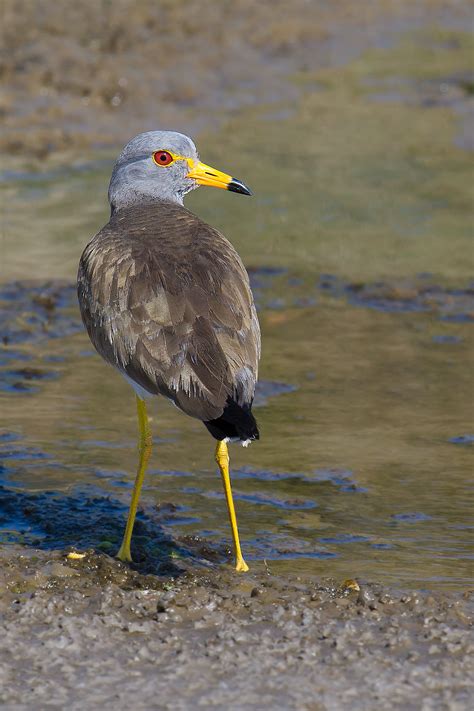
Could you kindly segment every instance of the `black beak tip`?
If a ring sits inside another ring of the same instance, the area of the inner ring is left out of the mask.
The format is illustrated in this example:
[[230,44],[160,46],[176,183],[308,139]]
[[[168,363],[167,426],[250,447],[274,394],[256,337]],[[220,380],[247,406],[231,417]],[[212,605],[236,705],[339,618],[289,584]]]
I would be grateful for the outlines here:
[[227,188],[229,191],[234,192],[245,195],[251,196],[253,194],[250,190],[245,184],[238,180],[233,177]]

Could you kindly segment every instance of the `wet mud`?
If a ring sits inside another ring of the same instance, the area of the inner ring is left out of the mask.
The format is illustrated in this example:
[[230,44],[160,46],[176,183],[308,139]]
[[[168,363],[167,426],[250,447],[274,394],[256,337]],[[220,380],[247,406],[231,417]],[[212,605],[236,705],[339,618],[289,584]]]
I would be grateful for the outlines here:
[[[407,2],[365,2],[353,7],[342,1],[314,4],[300,0],[252,3],[247,0],[236,0],[230,4],[171,2],[151,3],[145,0],[110,3],[86,1],[77,6],[64,2],[58,14],[57,3],[47,0],[39,2],[4,0],[2,11],[4,48],[0,70],[5,88],[1,103],[3,126],[0,147],[8,152],[44,158],[58,151],[83,150],[91,146],[117,145],[144,128],[154,128],[159,115],[161,126],[174,126],[189,132],[209,131],[222,124],[222,120],[245,107],[265,104],[269,117],[280,116],[282,100],[294,101],[302,91],[281,77],[329,63],[345,63],[369,44],[373,46],[389,44],[395,32],[424,22],[427,11],[433,20],[446,16],[445,2],[426,0],[419,7]],[[460,26],[466,8],[457,7],[456,20]]]
[[64,550],[23,549],[13,546],[2,548],[0,611],[3,619],[0,672],[1,702],[7,708],[51,707],[90,708],[155,708],[170,709],[195,707],[285,709],[391,709],[403,706],[408,709],[468,709],[473,692],[469,658],[474,642],[471,627],[472,597],[401,593],[358,580],[336,581],[274,576],[268,566],[240,577],[225,569],[200,570],[180,560],[180,569],[160,576],[142,574],[102,554],[87,551],[82,559],[70,560]]
[[39,282],[27,281],[0,285],[0,325],[3,346],[13,346],[24,343],[32,343],[49,338],[62,338],[77,332],[80,326],[77,307],[77,294],[75,285],[56,280],[48,282]]
[[[76,545],[79,540],[82,547],[114,554],[118,548],[124,520],[127,513],[126,496],[122,501],[115,497],[107,497],[77,489],[67,494],[56,492],[43,492],[39,494],[12,491],[1,487],[0,492],[1,512],[0,525],[3,542],[20,542],[27,545],[44,549],[66,548]],[[178,537],[172,538],[164,532],[163,525],[169,525],[179,513],[179,507],[170,503],[163,503],[155,507],[141,508],[134,533],[134,560],[142,564],[140,570],[145,564],[154,574],[171,573],[179,571],[172,559],[189,558],[200,560],[200,556],[193,556],[192,546],[188,548],[181,544]],[[208,553],[210,560],[224,562],[225,556],[209,548]]]

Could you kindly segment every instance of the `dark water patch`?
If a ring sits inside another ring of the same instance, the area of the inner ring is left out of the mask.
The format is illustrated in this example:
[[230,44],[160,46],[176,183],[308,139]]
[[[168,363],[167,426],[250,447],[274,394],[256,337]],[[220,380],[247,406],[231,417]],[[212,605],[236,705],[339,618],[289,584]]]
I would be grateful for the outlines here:
[[[0,543],[21,543],[25,545],[30,545],[37,546],[40,542],[44,535],[42,528],[36,525],[29,519],[27,511],[23,510],[21,506],[16,506],[10,501],[6,506],[2,505],[4,488],[0,485]],[[15,503],[19,501],[16,493],[12,495]]]
[[305,282],[301,277],[289,276],[287,282],[289,287],[297,287],[304,286]]
[[[174,515],[172,516],[168,516],[164,518],[163,523],[169,526],[187,526],[194,525],[200,522],[200,519],[196,517],[179,515]],[[200,534],[200,538],[203,536]]]
[[9,460],[14,462],[17,461],[21,462],[34,460],[36,464],[38,460],[52,459],[52,456],[36,448],[27,446],[19,448],[15,448],[0,446],[0,458]]
[[267,482],[294,482],[296,486],[302,483],[311,485],[328,482],[337,487],[340,491],[352,493],[352,492],[363,493],[367,492],[367,489],[357,484],[352,472],[348,470],[333,468],[335,469],[319,469],[310,474],[299,472],[276,472],[271,470],[255,469],[249,466],[244,466],[233,471],[232,478],[236,480],[244,480],[246,479]]
[[[190,487],[182,487],[181,491],[186,494],[204,494],[203,490],[201,488],[193,486],[188,486]],[[218,498],[218,496],[217,492],[209,492],[208,494],[208,498]]]
[[368,94],[368,99],[377,103],[394,103],[422,109],[451,109],[459,118],[460,126],[453,142],[460,148],[469,151],[474,150],[474,135],[472,119],[472,101],[474,81],[472,71],[461,71],[450,75],[437,77],[433,79],[421,79],[390,76],[385,78],[376,78],[371,77],[365,80],[365,84],[370,88],[378,87],[377,91]]
[[[81,550],[89,548],[115,553],[119,546],[124,527],[128,505],[91,487],[78,487],[66,495],[51,491],[31,494],[0,486],[0,536],[7,535],[9,542],[21,542],[43,549],[62,549],[72,547]],[[132,552],[138,568],[161,574],[179,574],[180,570],[176,563],[179,558],[193,559],[197,563],[208,563],[203,551],[209,552],[209,558],[220,562],[227,557],[221,547],[200,543],[199,537],[193,537],[193,546],[188,546],[178,539],[171,538],[162,527],[165,522],[172,522],[173,516],[179,509],[172,504],[165,504],[160,507],[139,508],[132,543]]]
[[19,433],[5,431],[7,432],[0,432],[0,447],[5,443],[9,443],[15,441],[17,441],[21,439],[21,435],[17,434]]
[[246,542],[247,556],[249,560],[254,560],[259,559],[276,561],[280,560],[305,559],[303,558],[324,560],[338,557],[336,552],[326,550],[323,546],[318,545],[293,537],[289,537],[282,534],[272,534],[265,530],[261,535],[255,537]]
[[319,538],[319,542],[325,544],[347,544],[363,542],[367,542],[371,539],[369,537],[362,535],[341,533],[333,537],[329,537]]
[[23,489],[25,481],[32,482],[42,481],[43,470],[47,470],[48,474],[60,472],[62,474],[70,472],[70,467],[55,460],[53,456],[37,447],[20,444],[22,438],[17,436],[10,441],[0,442],[0,484],[6,484],[13,489]]
[[[265,494],[257,492],[249,494],[238,493],[234,492],[234,499],[243,501],[258,505],[270,506],[282,509],[291,510],[305,510],[317,507],[317,502],[306,499],[298,498],[285,499],[273,496],[269,496]],[[219,494],[219,498],[223,497],[223,494]]]
[[172,477],[179,477],[177,478],[186,477],[193,477],[194,475],[193,473],[184,471],[174,470],[167,470],[155,469],[151,468],[147,473],[147,475],[154,475]]
[[388,543],[373,543],[369,545],[374,549],[385,550],[390,550],[396,547],[392,544]]
[[462,103],[469,101],[473,94],[474,78],[471,71],[437,77],[433,79],[419,79],[391,76],[384,78],[367,78],[363,83],[369,87],[381,89],[368,95],[369,100],[385,103],[400,103],[410,106],[432,108],[447,107],[457,111]]
[[433,342],[439,344],[457,344],[463,341],[462,337],[458,336],[450,335],[435,335],[431,338]]
[[132,481],[121,479],[111,479],[110,482],[111,485],[117,488],[121,488],[125,489],[132,490],[134,485]]
[[[159,512],[164,524],[169,525],[174,525],[178,526],[183,525],[191,525],[199,522],[199,518],[185,514],[190,511],[190,507],[183,505],[179,505],[168,502],[155,504],[155,510]],[[202,532],[200,535],[203,536]]]
[[465,445],[470,446],[474,445],[474,434],[464,434],[462,435],[456,436],[449,439],[449,442],[458,445]]
[[470,313],[448,313],[450,314],[445,314],[441,316],[441,320],[454,323],[470,323],[474,322],[474,314]]
[[348,470],[333,468],[335,469],[317,469],[311,477],[307,477],[307,480],[314,482],[328,482],[339,488],[341,491],[350,492],[364,493],[368,491],[368,489],[359,485],[356,481],[352,472]]
[[335,298],[344,298],[352,305],[381,311],[406,313],[415,312],[431,312],[438,315],[441,320],[457,322],[470,322],[474,320],[474,289],[471,283],[464,288],[448,288],[432,283],[427,283],[426,275],[421,275],[412,280],[399,280],[368,282],[347,282],[333,275],[321,275],[315,284],[317,289]]
[[58,373],[38,368],[29,367],[12,370],[6,369],[0,370],[0,391],[8,392],[13,394],[38,392],[39,388],[34,385],[39,381],[52,380],[58,377]]
[[315,298],[311,297],[307,296],[309,297],[301,297],[297,298],[292,302],[292,306],[294,307],[301,308],[309,308],[307,307],[315,306],[317,302]]
[[23,352],[17,350],[13,350],[0,346],[0,366],[4,366],[10,362],[23,362],[31,360],[32,356]]
[[119,477],[125,477],[128,475],[124,472],[119,470],[108,470],[99,468],[94,470],[94,476],[100,479],[116,479]]
[[326,551],[312,551],[302,552],[280,549],[275,552],[274,557],[271,553],[264,557],[269,560],[286,560],[309,559],[325,560],[337,557],[337,553]]
[[280,267],[272,266],[266,265],[268,266],[248,266],[247,269],[252,285],[254,284],[258,286],[256,280],[260,279],[269,280],[274,279],[275,277],[283,275],[288,273],[288,269],[284,267]]
[[279,283],[279,278],[288,273],[288,269],[284,268],[267,266],[259,267],[248,266],[247,270],[249,277],[251,287],[257,310],[264,308],[273,308],[268,306],[268,302],[275,302],[275,308],[280,308],[277,304],[284,301],[281,295],[281,284],[278,290],[278,295],[273,295],[269,298],[265,295],[276,290],[276,283]]
[[286,305],[286,300],[282,298],[275,298],[268,300],[265,304],[265,308],[272,310],[280,310],[285,308],[287,304]]
[[421,512],[409,512],[405,513],[394,514],[390,517],[396,522],[405,523],[417,523],[432,520],[432,516],[430,516]]
[[16,281],[0,287],[0,330],[4,345],[23,343],[34,343],[49,338],[56,338],[73,334],[82,330],[77,304],[76,290],[74,285],[58,281],[51,281],[39,284]]
[[177,437],[167,437],[153,436],[152,441],[153,445],[157,445],[169,443],[173,443],[177,441]]
[[284,394],[295,392],[297,390],[297,386],[285,383],[273,381],[261,380],[257,384],[255,393],[254,406],[256,407],[263,406],[268,404],[268,399],[274,397]]
[[112,450],[117,449],[131,449],[136,446],[136,442],[128,441],[121,442],[117,442],[102,440],[84,440],[78,444],[79,447],[89,449],[89,448],[108,449]]
[[54,363],[61,363],[65,361],[66,360],[64,356],[60,355],[47,355],[43,356],[43,361]]
[[260,481],[282,481],[294,479],[301,480],[306,479],[304,474],[285,472],[275,472],[268,470],[257,470],[253,469],[249,466],[244,466],[232,472],[232,479],[250,479]]
[[[287,510],[309,510],[317,507],[318,505],[315,501],[301,497],[296,497],[286,498],[275,496],[271,496],[262,492],[245,493],[234,490],[233,492],[234,500],[238,500],[253,504],[257,506],[267,506]],[[205,491],[201,488],[192,486],[193,487],[183,487],[182,492],[188,494],[198,494],[208,499],[222,500],[226,497],[221,490],[209,490]]]
[[374,283],[352,283],[345,285],[344,290],[349,302],[354,305],[358,305],[379,310],[391,312],[398,312],[423,311],[428,310],[428,306],[420,301],[418,292],[413,286],[393,283],[376,282]]

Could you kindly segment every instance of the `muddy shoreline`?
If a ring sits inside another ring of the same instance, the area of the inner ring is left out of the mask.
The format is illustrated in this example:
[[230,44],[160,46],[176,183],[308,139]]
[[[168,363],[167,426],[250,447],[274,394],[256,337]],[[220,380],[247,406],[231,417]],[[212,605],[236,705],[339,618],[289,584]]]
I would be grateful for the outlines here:
[[438,21],[459,29],[470,19],[466,6],[440,0],[426,0],[416,4],[391,0],[375,3],[366,1],[353,6],[344,1],[310,3],[300,0],[254,3],[244,0],[217,4],[211,0],[199,3],[138,1],[61,3],[61,13],[53,0],[15,2],[4,0],[2,10],[3,38],[0,71],[4,86],[0,109],[3,125],[0,147],[5,153],[43,160],[63,151],[63,163],[69,155],[91,147],[118,146],[140,131],[169,126],[190,133],[210,133],[242,109],[264,104],[279,114],[282,102],[295,102],[302,90],[288,78],[297,73],[345,63],[368,47],[389,46],[400,32]]
[[69,560],[64,550],[43,551],[13,546],[2,549],[0,609],[3,629],[0,650],[0,699],[4,708],[133,708],[187,709],[192,707],[284,709],[396,709],[468,709],[473,691],[470,655],[473,649],[472,596],[398,592],[365,582],[275,577],[261,566],[242,577],[226,566],[206,570],[182,565],[178,575],[161,577],[141,575],[110,557],[90,551],[80,560]]

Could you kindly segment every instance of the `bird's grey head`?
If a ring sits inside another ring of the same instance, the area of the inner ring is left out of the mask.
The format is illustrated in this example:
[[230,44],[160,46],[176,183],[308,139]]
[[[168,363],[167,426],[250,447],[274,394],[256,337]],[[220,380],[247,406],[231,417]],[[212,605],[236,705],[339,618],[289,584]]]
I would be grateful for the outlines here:
[[232,191],[250,195],[250,191],[244,184],[232,177],[200,162],[196,147],[190,138],[180,133],[169,131],[152,131],[137,135],[125,146],[114,165],[108,194],[112,212],[130,206],[155,200],[164,200],[182,204],[184,195],[200,185],[206,185],[225,188]]

